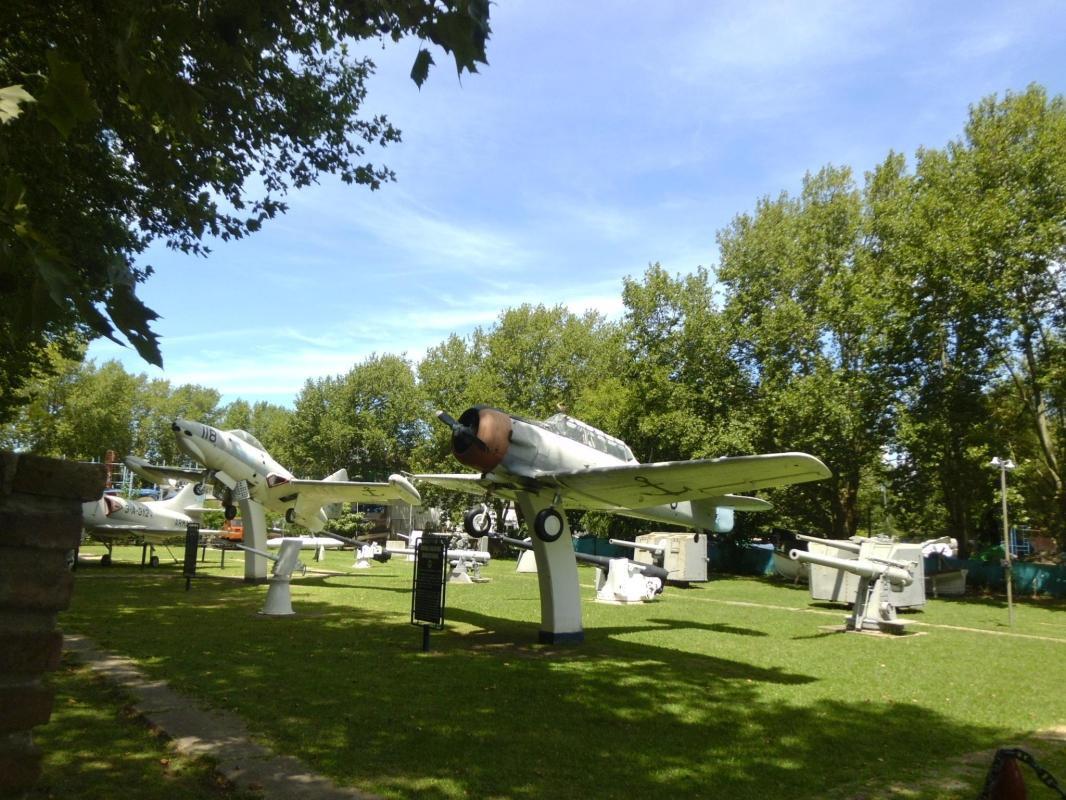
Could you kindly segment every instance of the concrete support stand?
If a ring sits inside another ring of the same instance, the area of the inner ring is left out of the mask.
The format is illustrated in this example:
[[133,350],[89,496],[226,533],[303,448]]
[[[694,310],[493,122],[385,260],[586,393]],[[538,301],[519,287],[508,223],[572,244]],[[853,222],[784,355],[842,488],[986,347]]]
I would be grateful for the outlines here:
[[[533,531],[532,542],[536,559],[542,617],[539,641],[543,643],[578,643],[583,641],[584,637],[581,619],[580,589],[572,540],[568,524],[564,513],[562,534],[553,542],[544,542]],[[551,505],[547,500],[530,494],[520,493],[517,499],[524,518],[528,521],[534,520],[537,513]]]
[[[243,499],[238,501],[243,523],[243,543],[258,550],[267,551],[267,527],[264,508],[261,504],[249,499]],[[263,583],[267,581],[267,559],[257,554],[245,551],[244,556],[245,573],[244,580],[251,583]]]

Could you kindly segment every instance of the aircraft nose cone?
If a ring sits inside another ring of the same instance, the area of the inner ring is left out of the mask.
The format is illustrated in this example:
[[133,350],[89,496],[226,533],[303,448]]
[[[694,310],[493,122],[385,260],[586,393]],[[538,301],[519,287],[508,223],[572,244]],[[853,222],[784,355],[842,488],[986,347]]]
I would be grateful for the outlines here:
[[194,423],[178,418],[172,424],[171,429],[175,436],[176,442],[179,448],[194,459],[202,462],[203,453],[195,437],[196,436]]

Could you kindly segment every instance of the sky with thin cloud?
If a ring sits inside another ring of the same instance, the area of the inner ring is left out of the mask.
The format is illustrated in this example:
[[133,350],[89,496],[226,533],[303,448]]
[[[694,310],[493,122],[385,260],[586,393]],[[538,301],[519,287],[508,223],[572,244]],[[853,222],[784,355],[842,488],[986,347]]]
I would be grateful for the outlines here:
[[764,196],[798,192],[804,174],[829,164],[850,166],[860,178],[893,150],[912,157],[918,147],[941,147],[961,134],[971,103],[1040,82],[1053,95],[1066,91],[1066,6],[1057,0],[1012,2],[673,2],[501,0],[493,5],[488,67],[460,80],[442,52],[421,91],[408,78],[418,42],[368,43],[363,49],[377,64],[364,111],[386,114],[403,133],[403,142],[368,154],[397,172],[397,180],[374,192],[330,178],[286,197],[290,210],[244,241],[213,243],[209,258],[194,258],[154,247],[144,260],[157,270],[138,293],[162,318],[152,326],[161,336],[165,370],[147,366],[129,349],[98,340],[88,352],[97,362],[116,357],[130,371],[219,389],[225,403],[240,398],[291,405],[307,379],[340,374],[375,353],[405,354],[413,362],[450,335],[490,326],[505,309],[527,303],[562,304],[576,312],[591,308],[617,319],[624,277],[640,278],[652,262],[678,274],[717,265],[716,233]]

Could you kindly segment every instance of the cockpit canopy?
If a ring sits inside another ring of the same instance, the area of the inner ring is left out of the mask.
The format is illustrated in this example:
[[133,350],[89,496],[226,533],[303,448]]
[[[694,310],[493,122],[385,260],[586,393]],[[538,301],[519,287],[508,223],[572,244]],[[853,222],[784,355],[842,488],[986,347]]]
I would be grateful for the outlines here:
[[545,428],[596,450],[627,462],[637,462],[630,449],[624,442],[588,424],[564,414],[555,414],[541,423]]
[[261,450],[265,450],[265,448],[258,439],[246,431],[237,429],[227,431],[227,433],[238,438],[247,443]]

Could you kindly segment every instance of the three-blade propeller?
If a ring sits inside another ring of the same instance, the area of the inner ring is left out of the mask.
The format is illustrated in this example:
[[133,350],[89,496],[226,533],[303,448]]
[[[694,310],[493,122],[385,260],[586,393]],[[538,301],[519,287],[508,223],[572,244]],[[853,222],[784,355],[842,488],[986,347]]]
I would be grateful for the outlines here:
[[477,437],[477,428],[462,423],[444,411],[438,411],[436,415],[439,420],[448,426],[452,431],[453,446],[457,452],[465,452],[474,442],[484,451],[488,451],[488,447],[482,440]]

